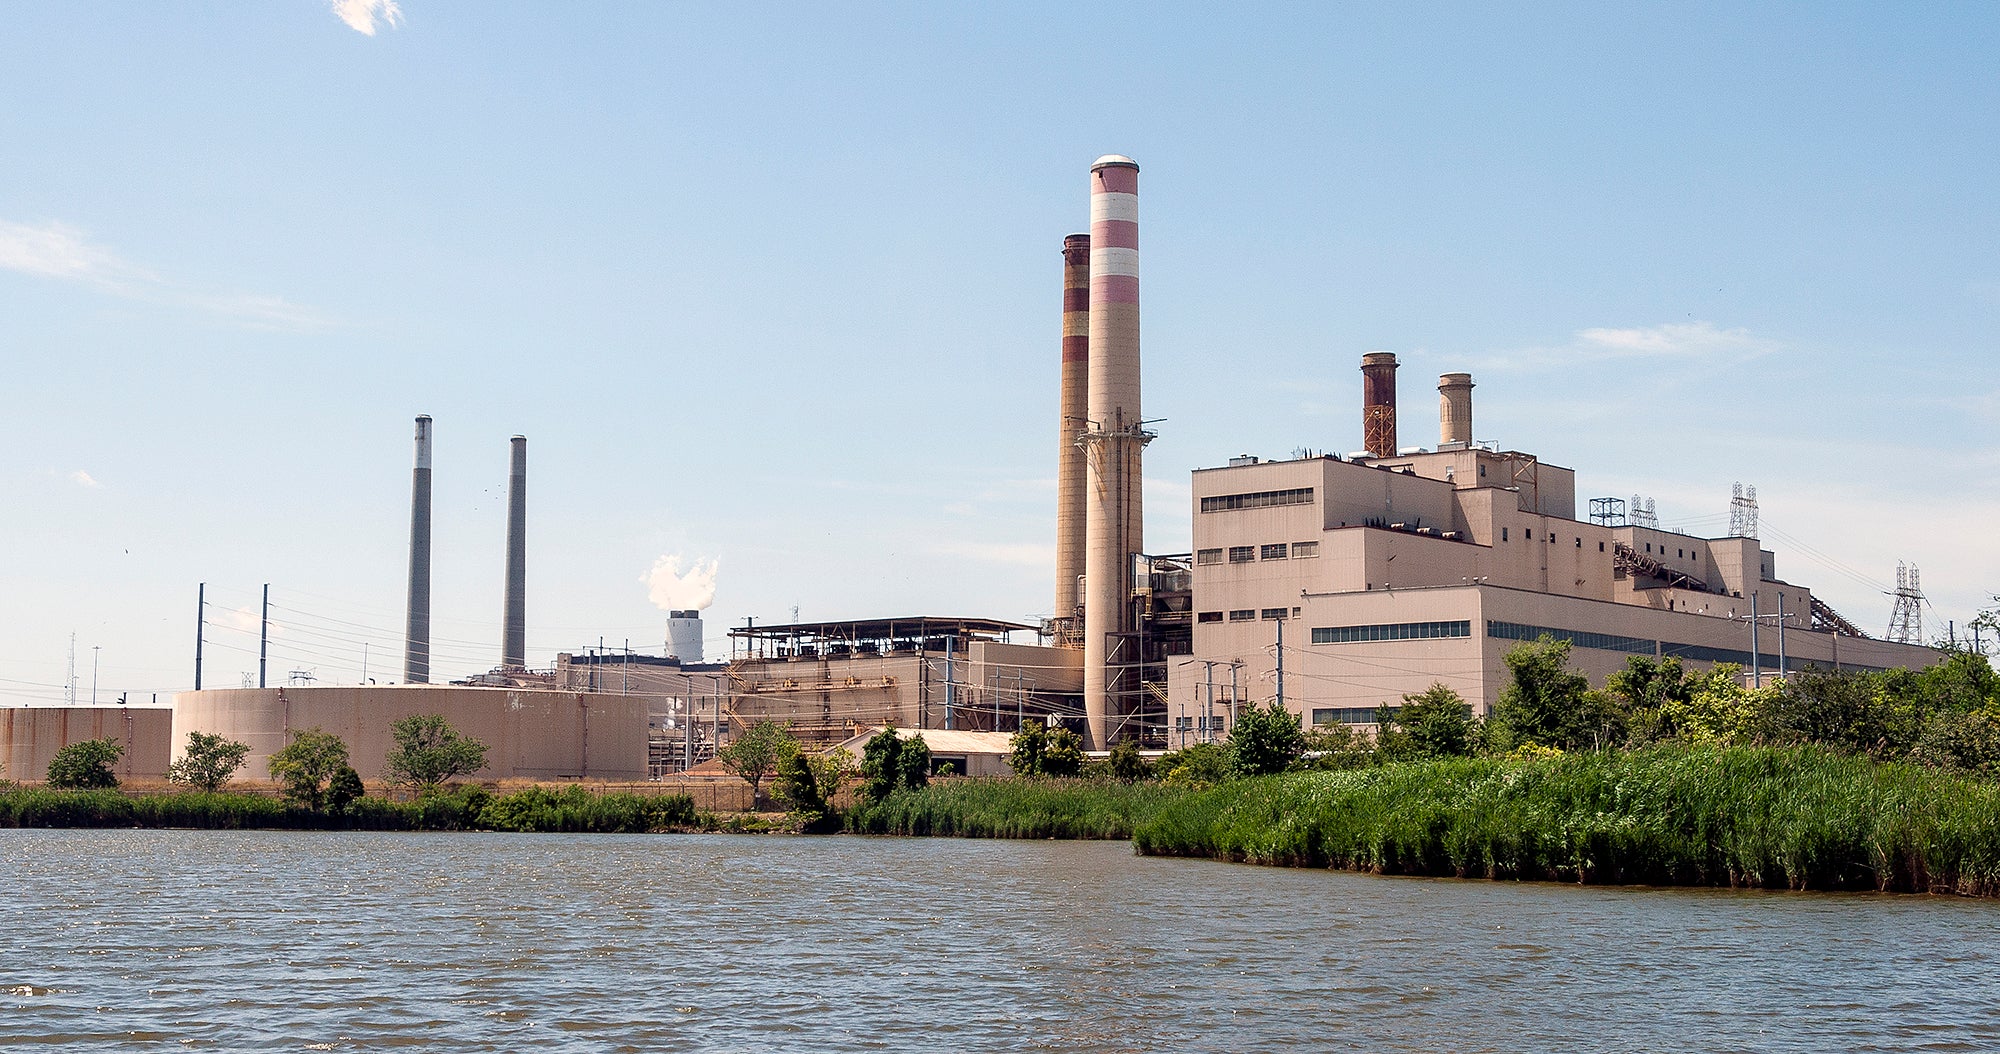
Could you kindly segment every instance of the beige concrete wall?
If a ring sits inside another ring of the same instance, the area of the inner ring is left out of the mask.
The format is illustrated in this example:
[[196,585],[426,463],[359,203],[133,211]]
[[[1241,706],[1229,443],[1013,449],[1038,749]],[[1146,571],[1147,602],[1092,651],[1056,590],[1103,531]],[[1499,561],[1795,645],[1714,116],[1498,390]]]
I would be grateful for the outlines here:
[[64,746],[93,739],[113,739],[124,745],[124,753],[112,770],[121,778],[164,778],[170,759],[170,743],[173,732],[172,711],[165,708],[131,707],[28,707],[0,709],[0,762],[5,764],[4,778],[22,781],[39,781],[45,779],[49,763]]
[[[872,726],[893,724],[901,728],[940,728],[945,724],[947,664],[943,650],[820,655],[809,658],[741,660],[732,667],[736,728],[767,719],[787,726],[809,742],[835,743]],[[992,730],[997,710],[1000,727],[1010,731],[1019,712],[1038,713],[1037,698],[1051,694],[1074,695],[1082,691],[1082,650],[974,640],[956,652],[949,666],[954,728]]]
[[213,690],[176,695],[173,712],[174,748],[177,757],[190,730],[216,734],[248,744],[252,752],[238,778],[267,779],[269,756],[284,746],[293,731],[317,727],[341,737],[350,747],[351,762],[364,779],[382,779],[394,721],[417,714],[439,714],[461,733],[483,741],[488,747],[488,767],[475,775],[480,778],[643,780],[647,774],[647,714],[655,702],[648,696],[475,687],[397,685]]
[[[1645,656],[1672,654],[1674,644],[1749,653],[1751,648],[1748,623],[1726,617],[1738,599],[1683,593],[1722,610],[1657,609],[1487,585],[1401,589],[1305,597],[1300,615],[1285,624],[1287,707],[1307,718],[1314,708],[1374,707],[1444,682],[1487,713],[1508,681],[1502,656],[1522,641],[1489,634],[1489,622],[1496,621],[1647,641]],[[1236,662],[1244,701],[1263,702],[1275,697],[1275,622],[1197,624],[1194,662],[1172,668],[1169,716],[1203,713],[1207,704],[1205,660],[1217,663],[1215,678],[1226,686],[1231,662]],[[1784,633],[1784,651],[1791,666],[1921,667],[1938,660],[1932,649],[1811,632],[1807,614],[1788,610],[1792,626]],[[1469,623],[1468,637],[1313,644],[1311,631],[1319,627],[1462,621]],[[1610,674],[1624,668],[1632,652],[1573,644],[1570,665],[1600,688]],[[1766,624],[1758,642],[1767,678],[1774,672],[1780,649],[1776,625]],[[1714,661],[1686,656],[1682,662],[1694,670],[1708,668]]]

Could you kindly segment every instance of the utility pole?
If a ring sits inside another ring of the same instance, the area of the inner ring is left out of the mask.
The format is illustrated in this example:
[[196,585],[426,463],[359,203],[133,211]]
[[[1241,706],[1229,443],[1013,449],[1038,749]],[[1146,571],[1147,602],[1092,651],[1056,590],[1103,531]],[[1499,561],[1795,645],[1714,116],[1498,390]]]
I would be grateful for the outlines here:
[[65,686],[66,705],[73,708],[76,704],[76,688],[75,651],[76,635],[74,630],[70,636],[68,659],[68,673]]
[[1779,634],[1778,673],[1781,680],[1785,678],[1788,674],[1786,651],[1785,612],[1784,594],[1781,590],[1778,596],[1778,630]]
[[259,689],[266,688],[266,675],[268,648],[269,608],[269,583],[263,585],[262,613],[261,615],[258,684]]
[[1237,708],[1240,691],[1238,681],[1238,674],[1241,664],[1241,660],[1231,660],[1230,729],[1232,733],[1237,720]]
[[1753,688],[1761,688],[1761,656],[1759,648],[1758,628],[1760,623],[1758,608],[1758,592],[1753,590],[1751,597],[1752,601],[1751,626],[1751,649],[1753,661]]
[[201,691],[202,685],[203,647],[205,632],[205,582],[198,585],[197,619],[197,633],[194,672],[194,691]]
[[1280,709],[1285,708],[1284,683],[1284,642],[1283,627],[1285,620],[1282,616],[1277,621],[1276,670],[1276,700]]
[[92,707],[96,707],[98,702],[97,694],[98,684],[99,654],[101,646],[93,645],[93,664],[92,669],[93,673],[92,682],[91,703]]

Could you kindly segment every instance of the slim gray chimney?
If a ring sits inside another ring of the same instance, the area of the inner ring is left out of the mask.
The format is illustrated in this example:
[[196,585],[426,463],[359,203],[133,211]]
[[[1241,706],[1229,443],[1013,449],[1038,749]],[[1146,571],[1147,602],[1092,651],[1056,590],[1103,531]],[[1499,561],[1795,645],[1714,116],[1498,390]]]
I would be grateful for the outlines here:
[[511,440],[506,555],[502,667],[525,668],[525,516],[526,438],[517,434]]
[[415,419],[415,461],[413,476],[405,665],[404,682],[418,684],[428,683],[430,663],[431,508],[432,472],[432,417],[421,415]]

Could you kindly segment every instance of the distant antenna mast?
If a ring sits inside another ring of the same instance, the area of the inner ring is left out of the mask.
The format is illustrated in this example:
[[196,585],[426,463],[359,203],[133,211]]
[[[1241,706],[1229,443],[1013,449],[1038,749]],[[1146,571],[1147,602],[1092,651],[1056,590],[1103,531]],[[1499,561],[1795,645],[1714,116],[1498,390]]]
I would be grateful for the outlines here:
[[1897,570],[1897,587],[1891,594],[1895,599],[1887,635],[1888,640],[1900,643],[1922,645],[1921,607],[1924,601],[1917,567],[1899,562]]
[[74,630],[70,636],[68,659],[68,675],[65,688],[66,694],[66,705],[73,708],[76,704],[75,644],[76,636]]
[[1747,486],[1739,482],[1733,484],[1730,508],[1730,522],[1729,537],[1758,538],[1758,504],[1755,485]]

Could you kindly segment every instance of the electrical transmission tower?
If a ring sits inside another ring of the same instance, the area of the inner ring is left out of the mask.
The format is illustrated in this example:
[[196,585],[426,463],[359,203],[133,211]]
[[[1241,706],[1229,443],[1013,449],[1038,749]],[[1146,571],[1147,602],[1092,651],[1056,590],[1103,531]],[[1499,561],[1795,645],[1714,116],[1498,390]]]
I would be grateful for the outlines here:
[[1921,607],[1924,601],[1917,567],[1899,562],[1897,570],[1897,587],[1891,595],[1896,598],[1886,638],[1891,642],[1922,645]]
[[1758,505],[1755,485],[1747,486],[1739,482],[1732,485],[1729,537],[1758,538]]
[[1642,497],[1635,494],[1630,501],[1629,521],[1632,525],[1656,529],[1658,528],[1658,519],[1654,499]]

